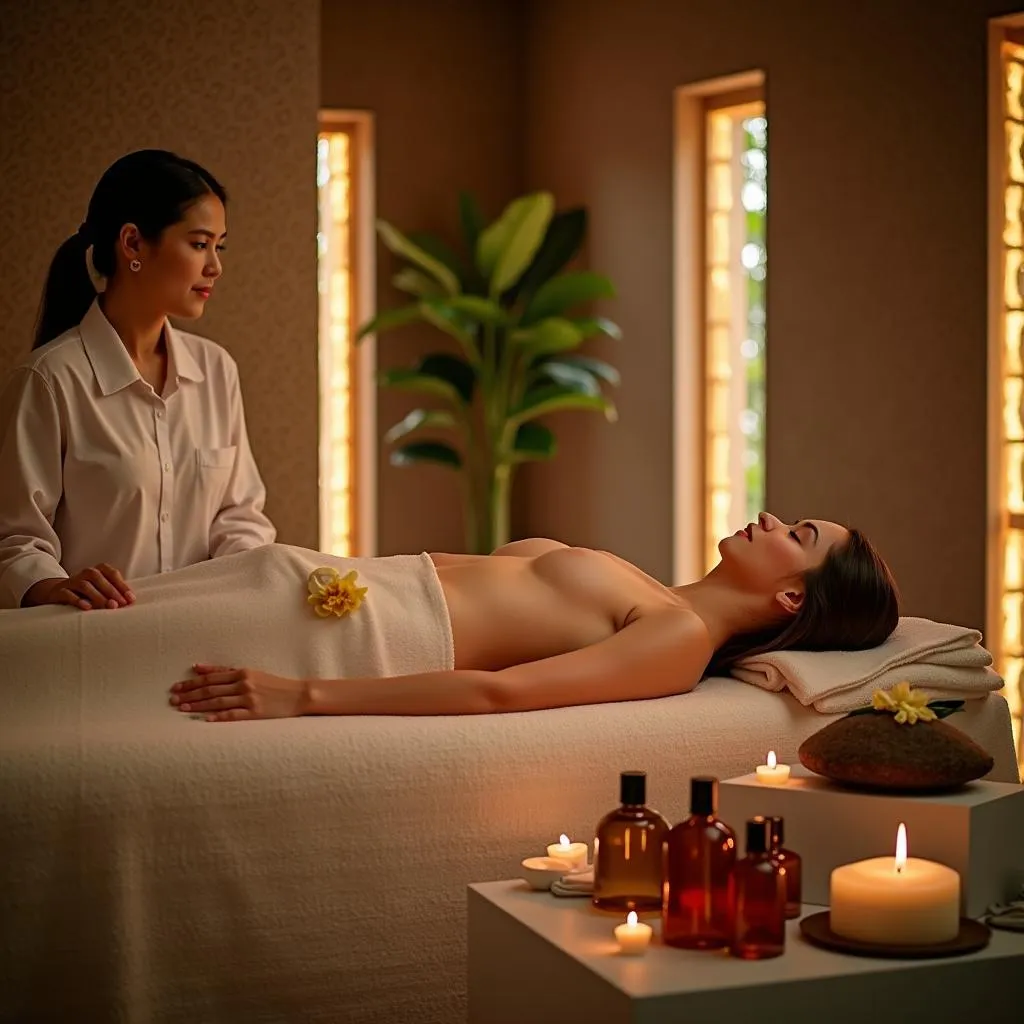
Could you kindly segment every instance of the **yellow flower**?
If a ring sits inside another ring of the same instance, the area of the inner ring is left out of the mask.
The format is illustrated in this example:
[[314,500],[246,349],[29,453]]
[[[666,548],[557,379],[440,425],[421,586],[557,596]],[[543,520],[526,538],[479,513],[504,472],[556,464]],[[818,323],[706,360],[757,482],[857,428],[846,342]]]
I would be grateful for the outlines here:
[[897,724],[914,724],[918,721],[933,721],[938,717],[933,710],[927,706],[928,698],[923,694],[912,690],[908,681],[899,682],[891,691],[875,690],[872,699],[872,706],[877,710],[894,712]]
[[309,595],[307,599],[318,616],[325,618],[333,615],[342,617],[356,611],[361,606],[368,588],[356,586],[357,573],[354,569],[343,576],[333,567],[321,567],[311,572],[308,581]]

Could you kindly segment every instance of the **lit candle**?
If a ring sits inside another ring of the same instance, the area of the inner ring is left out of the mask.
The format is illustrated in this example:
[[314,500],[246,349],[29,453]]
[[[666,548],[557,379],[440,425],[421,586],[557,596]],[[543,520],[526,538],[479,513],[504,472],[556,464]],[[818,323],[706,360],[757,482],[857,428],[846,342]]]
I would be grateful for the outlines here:
[[835,933],[850,939],[889,945],[928,945],[953,940],[959,932],[960,878],[957,872],[942,864],[917,858],[907,858],[906,826],[901,823],[898,830],[895,857],[878,857],[841,866],[832,871],[830,886],[830,927]]
[[587,867],[588,847],[586,843],[570,841],[567,835],[561,834],[559,843],[547,845],[547,853],[549,857],[569,862],[571,870],[581,870]]
[[647,950],[652,934],[652,927],[644,923],[638,923],[637,912],[631,911],[627,916],[627,923],[616,926],[614,930],[621,954],[633,956],[643,956]]
[[775,753],[772,749],[767,756],[767,764],[756,766],[756,774],[759,782],[764,785],[781,786],[788,782],[790,775],[790,766],[785,764],[778,764]]

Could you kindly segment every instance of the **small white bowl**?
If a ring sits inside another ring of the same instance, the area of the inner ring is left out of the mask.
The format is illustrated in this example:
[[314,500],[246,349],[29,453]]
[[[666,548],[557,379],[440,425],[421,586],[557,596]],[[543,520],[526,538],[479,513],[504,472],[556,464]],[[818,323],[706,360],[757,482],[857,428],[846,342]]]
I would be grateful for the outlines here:
[[521,862],[521,876],[534,890],[549,890],[553,882],[567,874],[572,870],[572,865],[567,861],[553,857],[543,856],[527,858]]

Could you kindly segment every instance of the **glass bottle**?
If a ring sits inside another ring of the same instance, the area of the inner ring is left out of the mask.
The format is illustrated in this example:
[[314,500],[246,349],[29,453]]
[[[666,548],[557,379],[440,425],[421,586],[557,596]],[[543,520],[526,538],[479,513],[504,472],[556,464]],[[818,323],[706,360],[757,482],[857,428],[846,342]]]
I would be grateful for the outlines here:
[[737,862],[733,875],[733,902],[734,920],[733,935],[729,951],[732,956],[752,960],[780,956],[785,950],[785,874],[771,856],[771,824],[765,817],[759,816],[747,821],[746,857]]
[[665,848],[665,877],[662,922],[662,939],[668,945],[691,949],[715,949],[727,947],[731,939],[732,929],[730,882],[736,859],[736,844],[734,831],[717,818],[718,780],[708,775],[690,779],[690,816],[670,829]]
[[769,819],[771,824],[771,841],[770,852],[772,857],[785,872],[786,894],[785,915],[788,920],[800,917],[802,906],[802,860],[798,854],[784,847],[784,818],[775,816]]
[[663,862],[663,845],[669,831],[669,824],[658,812],[646,806],[646,772],[628,771],[620,774],[620,807],[607,814],[599,823],[595,835],[593,905],[599,909],[619,912],[661,910],[662,902]]

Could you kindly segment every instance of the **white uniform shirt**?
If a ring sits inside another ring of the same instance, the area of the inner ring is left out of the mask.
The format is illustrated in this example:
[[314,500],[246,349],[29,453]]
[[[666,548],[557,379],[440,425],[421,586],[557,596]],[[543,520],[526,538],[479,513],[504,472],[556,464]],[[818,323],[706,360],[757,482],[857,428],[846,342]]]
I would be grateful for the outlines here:
[[36,351],[13,372],[0,396],[0,608],[18,608],[25,592],[39,580],[72,575],[83,568],[106,561],[132,580],[273,542],[276,531],[263,512],[265,489],[249,447],[236,364],[224,350],[209,340],[166,327],[168,358],[165,391],[159,396],[142,377],[97,301],[79,325]]

